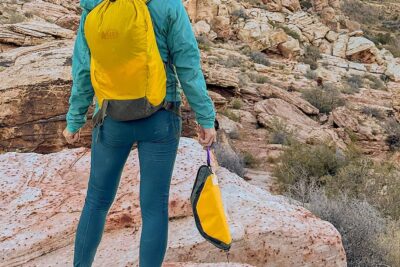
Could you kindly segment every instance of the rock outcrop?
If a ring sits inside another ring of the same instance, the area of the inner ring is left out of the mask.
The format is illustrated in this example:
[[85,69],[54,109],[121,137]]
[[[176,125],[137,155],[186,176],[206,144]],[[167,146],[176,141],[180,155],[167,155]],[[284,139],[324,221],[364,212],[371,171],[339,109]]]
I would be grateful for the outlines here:
[[[90,161],[90,150],[85,148],[75,148],[46,155],[10,152],[0,155],[1,199],[1,223],[5,226],[0,233],[0,248],[3,259],[0,266],[19,266],[26,263],[32,265],[44,262],[71,265],[74,233],[83,203],[88,180]],[[329,223],[321,220],[302,207],[290,203],[283,196],[273,196],[268,192],[249,184],[236,175],[213,163],[222,192],[224,203],[232,232],[233,242],[229,257],[232,262],[241,262],[259,266],[346,266],[346,259],[339,232]],[[188,261],[214,263],[224,261],[226,255],[204,240],[197,231],[191,211],[189,198],[194,177],[198,168],[205,160],[205,152],[195,140],[182,137],[171,186],[169,212],[171,220],[169,244],[165,261]],[[121,265],[137,262],[140,227],[139,190],[140,177],[137,150],[131,152],[123,173],[117,196],[108,216],[105,230],[106,234],[98,253],[97,262]],[[128,246],[120,244],[133,244]]]

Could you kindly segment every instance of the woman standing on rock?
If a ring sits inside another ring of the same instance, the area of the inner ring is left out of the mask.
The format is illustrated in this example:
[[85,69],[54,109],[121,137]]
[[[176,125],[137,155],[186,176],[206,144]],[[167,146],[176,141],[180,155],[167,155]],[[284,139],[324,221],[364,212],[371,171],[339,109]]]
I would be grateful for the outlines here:
[[140,242],[139,267],[158,267],[162,264],[166,250],[168,237],[168,204],[170,183],[177,152],[182,125],[180,114],[181,99],[178,91],[182,88],[195,115],[199,126],[199,142],[205,147],[216,141],[214,106],[208,94],[200,63],[200,56],[197,43],[187,14],[181,0],[116,0],[81,0],[82,14],[73,52],[72,66],[73,84],[69,101],[70,106],[66,117],[67,126],[63,133],[68,143],[78,142],[80,130],[86,121],[86,114],[94,96],[96,101],[95,115],[92,120],[94,124],[92,132],[90,176],[84,205],[76,231],[74,253],[74,266],[91,266],[102,237],[107,214],[114,200],[119,184],[122,171],[133,144],[137,142],[140,165],[140,202],[142,221],[142,228]]

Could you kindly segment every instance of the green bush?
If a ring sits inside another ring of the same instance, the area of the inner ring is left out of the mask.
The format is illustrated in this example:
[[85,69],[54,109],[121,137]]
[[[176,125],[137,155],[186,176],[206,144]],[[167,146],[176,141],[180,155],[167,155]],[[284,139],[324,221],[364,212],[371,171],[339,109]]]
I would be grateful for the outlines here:
[[273,27],[280,28],[284,30],[286,34],[294,38],[295,39],[300,40],[300,35],[295,31],[289,28],[285,25],[280,23],[270,22],[270,23]]
[[338,153],[337,155],[335,148],[332,148],[324,144],[313,146],[297,142],[293,142],[290,146],[285,149],[281,157],[281,162],[274,170],[274,174],[278,179],[283,187],[284,188],[289,185],[293,185],[304,180],[306,185],[315,184],[319,186],[326,184],[325,177],[329,175],[332,176],[336,174],[341,166],[344,164],[343,159]]
[[385,84],[382,80],[382,79],[370,74],[369,75],[365,75],[365,77],[370,83],[370,87],[373,89],[380,90],[384,90],[386,89],[386,85]]
[[269,77],[262,75],[261,75],[257,73],[249,73],[248,75],[251,81],[256,83],[263,84],[268,82],[269,81]]
[[[392,165],[388,163],[376,163],[364,156],[357,149],[351,148],[343,154],[324,144],[315,146],[300,144],[295,142],[285,149],[281,157],[281,164],[274,169],[274,173],[282,187],[286,191],[291,191],[295,188],[307,188],[319,187],[324,188],[331,198],[343,192],[350,197],[360,199],[366,199],[370,204],[379,209],[382,214],[396,219],[400,219],[400,209],[397,207],[400,202],[400,171]],[[294,194],[295,198],[307,201],[308,198],[303,189],[302,194]],[[298,189],[293,191],[300,192]]]
[[300,4],[303,9],[308,9],[313,7],[313,5],[311,1],[309,0],[300,0]]
[[271,64],[267,57],[264,53],[257,51],[251,51],[249,54],[249,55],[253,62],[267,66],[270,66]]
[[269,143],[274,144],[280,144],[287,145],[291,143],[294,137],[293,136],[293,131],[289,129],[287,125],[284,121],[277,118],[274,118],[270,126],[271,130],[268,135],[268,139]]
[[371,205],[367,201],[354,199],[349,197],[344,194],[340,194],[333,198],[328,198],[326,194],[321,190],[317,190],[310,194],[310,201],[306,206],[310,211],[318,216],[322,219],[330,222],[341,234],[343,244],[346,254],[347,262],[348,266],[388,266],[389,262],[388,256],[390,247],[396,243],[388,241],[389,244],[382,245],[380,239],[383,235],[387,237],[385,234],[386,226],[386,221],[379,212]]
[[235,97],[231,100],[231,102],[232,108],[235,109],[241,109],[243,106],[243,100],[241,98]]
[[315,80],[317,77],[317,73],[316,75],[315,71],[311,70],[307,70],[306,75],[305,73],[305,77],[311,80]]
[[352,19],[363,24],[369,25],[373,24],[374,25],[379,25],[381,20],[379,17],[382,13],[381,10],[361,1],[357,0],[344,0],[342,3],[341,9],[344,13],[346,15]]
[[340,93],[335,87],[326,85],[328,86],[322,87],[317,87],[310,89],[306,90],[302,93],[302,97],[314,106],[319,109],[320,113],[328,113],[332,111],[336,107],[344,105],[344,100],[340,97]]
[[378,239],[378,241],[380,248],[385,250],[387,253],[385,258],[389,266],[400,266],[400,220],[398,221],[390,221],[388,222],[386,227],[385,232],[381,233]]
[[249,18],[244,9],[240,8],[242,9],[235,10],[230,14],[235,18],[240,18],[247,19]]
[[359,75],[354,75],[354,74],[345,78],[346,85],[342,91],[343,93],[350,94],[357,93],[361,90],[359,89],[364,86],[364,84],[363,77]]
[[229,109],[225,109],[221,111],[221,114],[225,115],[227,117],[232,120],[236,122],[240,122],[240,116],[239,116],[234,113]]
[[256,167],[259,163],[259,161],[254,155],[247,151],[242,151],[241,153],[242,161],[243,161],[245,166],[248,167],[252,168]]
[[232,55],[229,55],[227,59],[223,60],[220,61],[220,63],[224,65],[228,68],[236,67],[240,67],[242,65],[243,61],[241,58],[236,57]]
[[369,116],[379,119],[383,119],[384,118],[384,114],[377,108],[370,107],[366,106],[363,106],[361,113],[362,113]]
[[391,150],[398,150],[400,147],[400,124],[394,119],[391,119],[387,120],[384,126],[385,129],[387,133],[386,143],[388,144]]

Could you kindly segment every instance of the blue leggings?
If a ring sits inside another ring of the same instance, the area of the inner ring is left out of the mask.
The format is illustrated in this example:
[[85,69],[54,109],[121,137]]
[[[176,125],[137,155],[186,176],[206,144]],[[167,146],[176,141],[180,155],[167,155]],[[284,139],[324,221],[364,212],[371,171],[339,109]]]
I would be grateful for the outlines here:
[[[74,253],[74,266],[85,267],[91,266],[103,234],[107,214],[114,200],[119,184],[122,171],[133,144],[137,141],[138,153],[140,165],[140,205],[142,220],[142,228],[140,240],[139,267],[160,267],[163,261],[166,250],[168,237],[168,204],[170,183],[178,147],[182,126],[181,118],[173,112],[162,108],[147,118],[129,121],[116,121],[106,115],[102,126],[93,128],[92,133],[91,156],[91,166],[86,197],[84,205],[76,231]],[[97,133],[99,134],[96,142]]]

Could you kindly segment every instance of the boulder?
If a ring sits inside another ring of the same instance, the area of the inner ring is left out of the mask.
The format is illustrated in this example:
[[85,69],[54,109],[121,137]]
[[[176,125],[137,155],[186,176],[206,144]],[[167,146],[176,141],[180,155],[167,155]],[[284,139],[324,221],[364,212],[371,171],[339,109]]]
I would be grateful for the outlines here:
[[50,21],[55,24],[61,27],[72,30],[76,30],[79,24],[80,17],[80,13],[78,10],[78,5],[72,3],[69,5],[61,2],[69,3],[74,1],[55,1],[53,2],[49,1],[35,0],[33,1],[28,1],[22,5],[21,11],[26,13],[27,12],[43,19],[43,20]]
[[360,128],[359,124],[356,118],[353,117],[351,111],[345,107],[339,107],[335,109],[331,113],[333,121],[338,127],[344,128],[350,130],[354,132],[358,132]]
[[[14,151],[19,148],[24,151],[47,152],[58,150],[67,145],[62,133],[65,127],[65,115],[68,109],[68,100],[71,88],[71,59],[73,43],[72,40],[50,42],[37,46],[14,49],[0,55],[0,65],[7,66],[0,74],[0,105],[3,107],[0,112],[0,151]],[[87,124],[82,130],[81,139],[78,145],[84,145],[89,146],[91,135],[90,125]],[[87,117],[91,118],[93,108],[92,106]]]
[[385,74],[392,80],[396,82],[399,82],[400,80],[400,61],[392,60],[387,64],[387,68]]
[[336,38],[338,39],[334,42],[333,47],[332,55],[338,57],[342,58],[346,58],[347,46],[349,40],[349,36],[346,34],[341,34]]
[[212,1],[204,0],[186,0],[185,2],[184,0],[184,5],[190,18],[192,22],[196,22],[202,20],[203,20],[210,24],[215,16],[217,16],[218,12],[218,7],[221,3],[221,1],[219,0],[210,0]]
[[348,43],[346,51],[346,57],[351,60],[366,63],[373,63],[379,61],[377,48],[376,48],[374,43],[366,38],[362,37],[354,36],[356,37],[350,37]]
[[301,10],[301,8],[299,0],[281,0],[281,2],[282,6],[287,8],[291,11],[297,11]]
[[230,24],[230,20],[229,17],[221,16],[216,16],[213,20],[212,24],[212,28],[215,32],[219,38],[228,39],[230,39],[232,36],[232,28]]
[[196,35],[201,35],[210,33],[211,27],[206,21],[202,20],[200,21],[198,21],[195,25],[194,23],[193,29]]
[[283,56],[290,59],[300,55],[301,50],[299,40],[292,38],[294,37],[288,36],[288,40],[285,42],[278,44],[277,48]]
[[254,110],[257,114],[257,121],[263,126],[267,128],[272,128],[271,126],[277,121],[287,126],[288,130],[292,132],[295,138],[302,142],[311,144],[326,143],[334,144],[341,148],[345,148],[346,146],[336,133],[331,129],[324,126],[320,126],[318,122],[308,117],[299,109],[293,105],[279,98],[270,98],[257,102],[254,106]]
[[[295,95],[285,90],[271,84],[266,84],[258,87],[257,89],[259,92],[261,96],[268,98],[278,98],[283,100],[290,104],[295,106],[305,113],[306,114],[310,115],[314,115],[319,114],[319,110],[308,102],[302,98]],[[260,102],[258,103],[262,103],[264,102]]]
[[53,40],[64,39],[72,39],[75,35],[73,31],[68,29],[63,28],[55,24],[43,21],[42,22],[36,21],[31,21],[29,22],[24,22],[13,24],[8,24],[0,26],[0,43],[13,44],[19,46],[25,46],[42,44]]
[[[72,146],[67,144],[62,134],[66,125],[65,116],[69,106],[68,102],[72,85],[71,68],[71,58],[73,51],[73,40],[51,41],[38,46],[20,47],[0,54],[0,77],[1,81],[0,86],[0,132],[0,151],[18,151],[48,153]],[[90,147],[92,125],[91,120],[94,109],[94,104],[89,106],[86,123],[81,130],[81,139],[74,146]],[[183,136],[196,136],[194,115],[186,101],[183,110]],[[220,77],[215,77],[216,81],[221,82],[221,75],[227,78],[226,73],[220,73]],[[239,82],[237,76],[232,76],[233,81]],[[227,86],[231,84],[226,80]],[[185,99],[183,93],[181,98]]]
[[325,8],[329,6],[329,4],[328,0],[313,0],[312,3],[314,10],[320,12],[318,11],[322,11]]
[[328,23],[334,20],[335,18],[335,10],[331,7],[327,7],[323,8],[320,14],[321,18],[324,23]]
[[[73,243],[76,228],[85,198],[90,168],[90,150],[86,148],[75,148],[44,155],[32,153],[19,153],[11,152],[0,155],[0,205],[0,221],[3,227],[0,233],[0,251],[2,256],[1,267],[19,266],[28,263],[33,266],[52,265],[71,266],[73,257]],[[330,266],[339,267],[346,266],[346,257],[340,234],[331,223],[322,220],[304,208],[282,196],[273,195],[267,191],[250,184],[216,163],[213,156],[213,168],[217,176],[225,209],[233,240],[228,259],[234,263],[245,263],[256,266]],[[205,163],[205,152],[198,142],[189,138],[181,137],[171,184],[168,214],[170,218],[168,247],[164,263],[177,262],[213,263],[215,264],[226,262],[226,254],[205,240],[196,228],[189,201],[193,180],[200,165]],[[123,172],[116,198],[107,217],[104,235],[96,256],[94,265],[115,266],[135,266],[138,262],[138,250],[141,228],[141,216],[139,204],[139,194],[140,174],[137,151],[135,148],[130,154]]]

